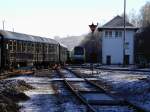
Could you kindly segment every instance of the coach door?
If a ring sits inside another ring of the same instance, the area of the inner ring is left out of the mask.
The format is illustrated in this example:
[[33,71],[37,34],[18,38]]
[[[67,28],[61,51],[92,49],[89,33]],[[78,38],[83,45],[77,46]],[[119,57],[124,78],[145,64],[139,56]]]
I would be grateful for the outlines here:
[[111,64],[111,56],[108,55],[106,58],[106,64],[109,65]]

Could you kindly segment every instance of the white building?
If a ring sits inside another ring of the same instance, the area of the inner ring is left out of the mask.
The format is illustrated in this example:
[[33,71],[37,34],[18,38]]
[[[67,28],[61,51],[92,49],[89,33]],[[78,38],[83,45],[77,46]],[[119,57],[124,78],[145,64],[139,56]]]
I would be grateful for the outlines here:
[[[101,27],[98,28],[98,30],[102,32],[102,36],[101,40],[102,46],[102,63],[105,64],[123,64],[123,60],[125,59],[125,63],[128,64],[134,64],[134,36],[137,29],[137,28],[133,26],[133,25],[126,21],[125,41],[124,40],[124,18],[119,16],[117,16],[110,21]],[[123,57],[124,51],[125,49],[125,57]],[[123,46],[124,44],[124,48]]]

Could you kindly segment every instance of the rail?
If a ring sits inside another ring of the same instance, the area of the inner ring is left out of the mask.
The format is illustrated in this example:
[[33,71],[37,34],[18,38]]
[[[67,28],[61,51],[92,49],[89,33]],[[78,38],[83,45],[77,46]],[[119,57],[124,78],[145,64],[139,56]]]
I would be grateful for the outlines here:
[[59,70],[58,72],[57,70],[58,74],[60,74],[62,78],[63,78],[66,85],[78,99],[87,106],[89,111],[92,112],[98,112],[93,108],[95,107],[91,107],[93,106],[89,104],[88,101],[85,100],[80,93],[75,90],[74,89],[70,83],[69,84],[69,80],[68,82],[62,73],[61,74]]
[[[109,92],[103,87],[95,83],[90,80],[88,80],[88,79],[81,76],[81,73],[78,73],[70,69],[66,68],[64,68],[78,77],[83,78],[85,81],[98,88],[101,90],[102,90],[107,94],[113,98],[117,99],[115,98],[118,98]],[[129,101],[125,98],[120,99],[123,101],[125,105],[129,105],[127,106],[129,107],[136,111],[137,112],[146,112],[146,110],[145,109],[134,104]]]

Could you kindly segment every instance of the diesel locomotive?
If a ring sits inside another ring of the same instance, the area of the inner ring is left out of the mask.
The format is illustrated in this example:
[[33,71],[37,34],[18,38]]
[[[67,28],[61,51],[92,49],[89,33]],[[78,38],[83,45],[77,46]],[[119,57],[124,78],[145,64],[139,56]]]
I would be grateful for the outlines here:
[[84,63],[85,61],[85,49],[84,48],[80,46],[78,46],[74,47],[74,49],[72,51],[71,55],[72,63]]

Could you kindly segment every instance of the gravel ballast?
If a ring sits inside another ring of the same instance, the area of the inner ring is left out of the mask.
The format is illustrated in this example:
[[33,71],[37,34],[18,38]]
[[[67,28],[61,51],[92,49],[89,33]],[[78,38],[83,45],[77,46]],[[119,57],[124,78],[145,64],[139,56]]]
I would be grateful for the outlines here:
[[18,107],[17,102],[29,99],[29,97],[23,93],[23,91],[28,90],[33,88],[30,85],[26,84],[26,82],[22,80],[0,80],[0,112],[18,112],[19,110],[19,105]]

